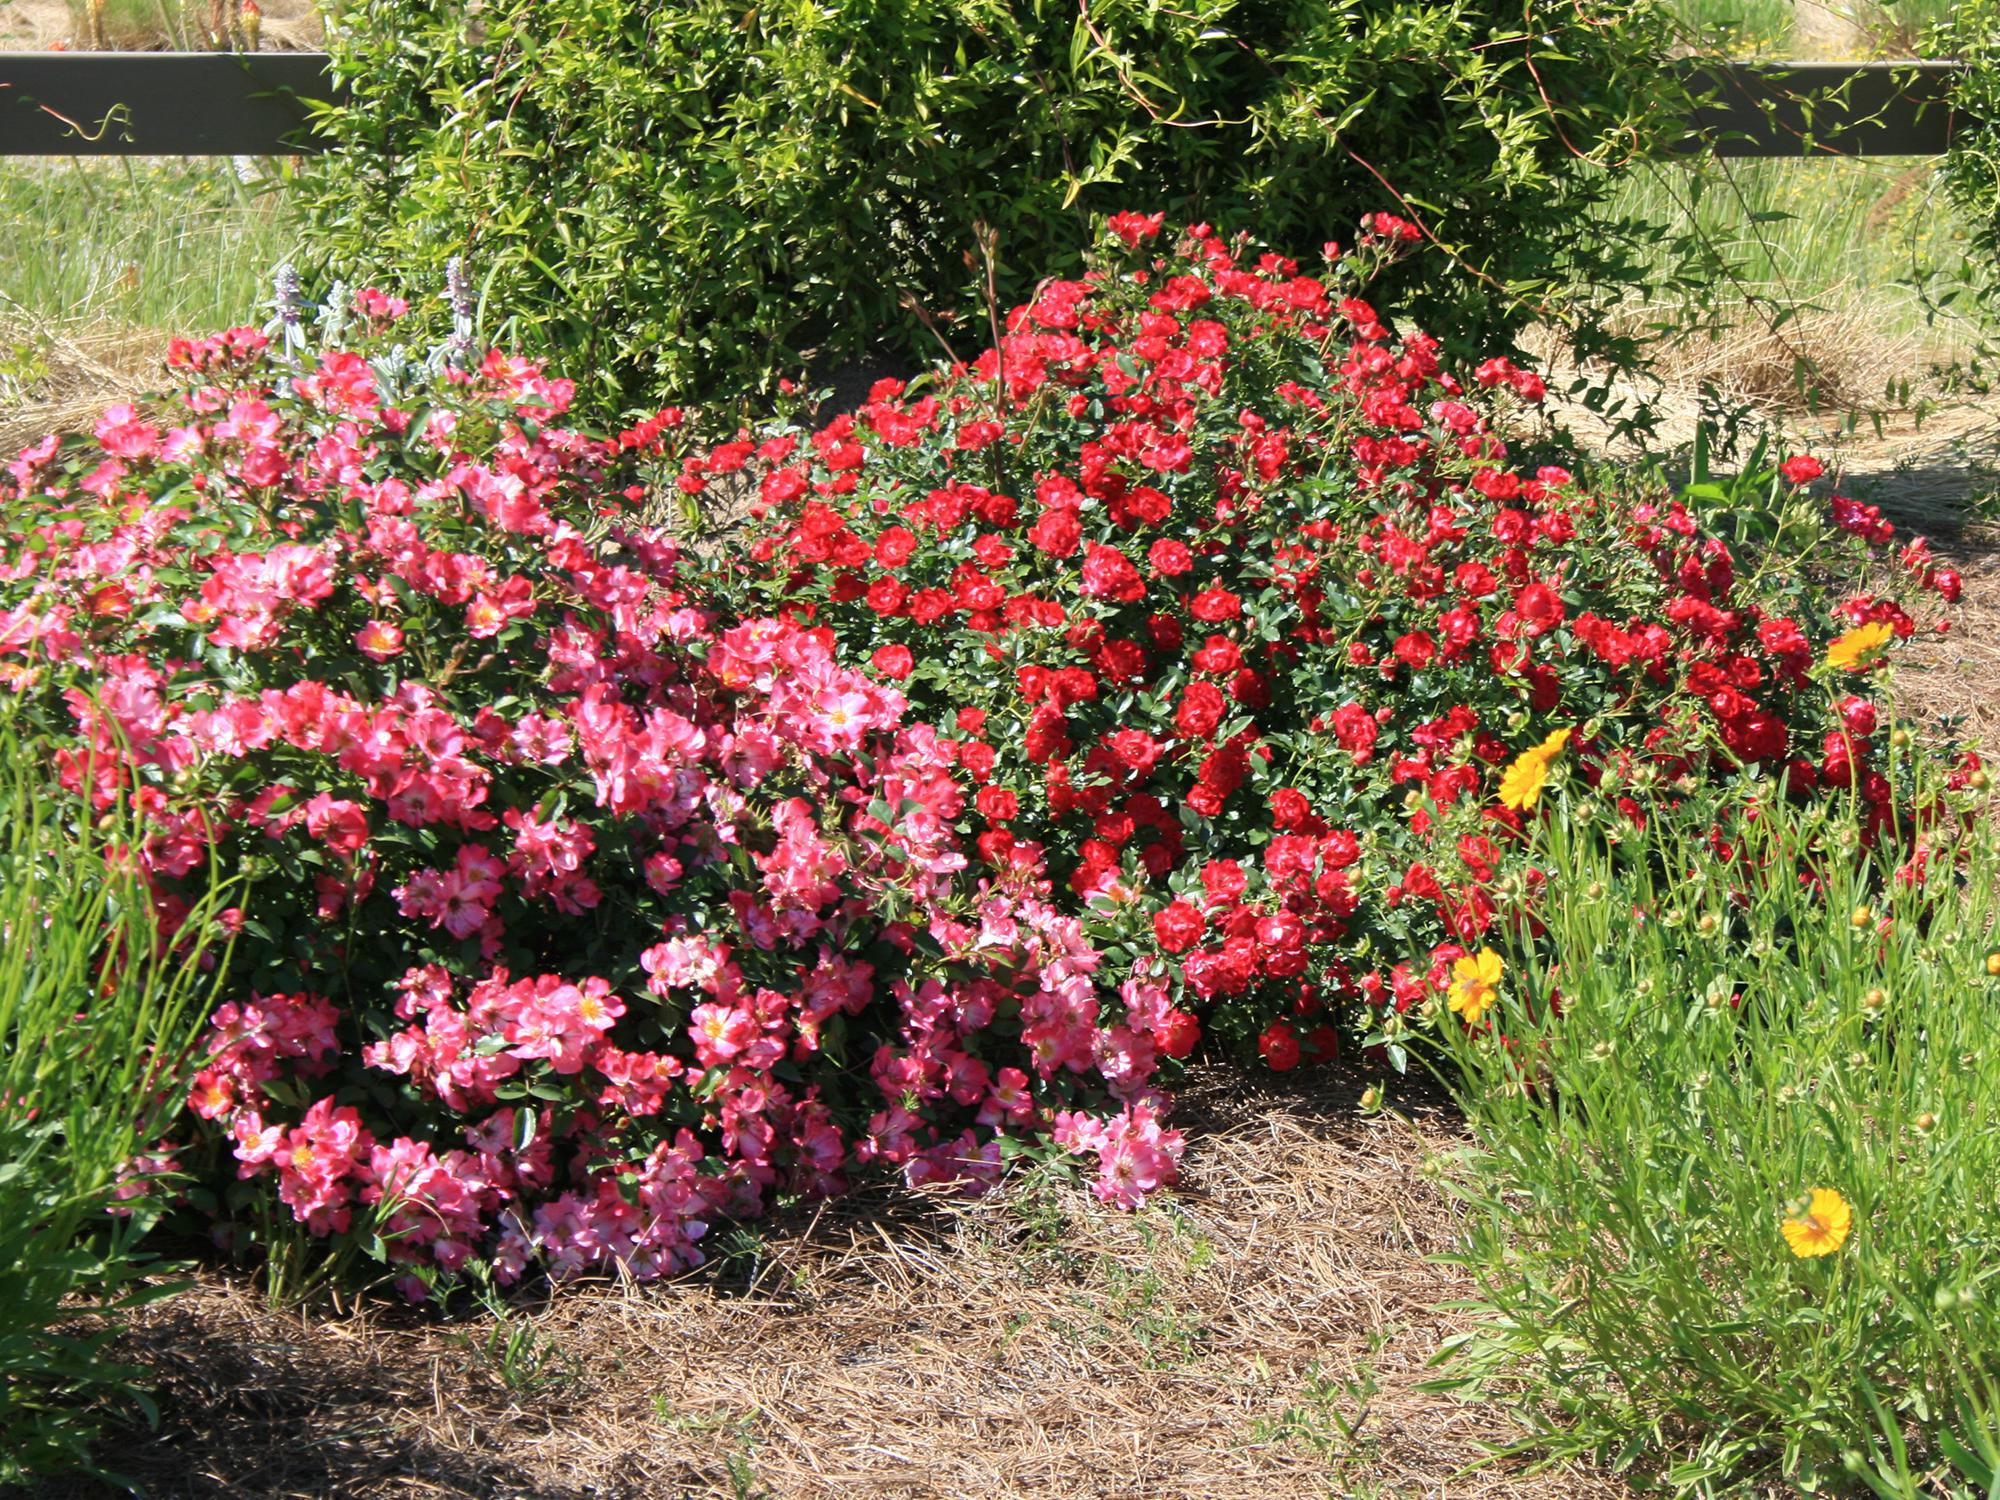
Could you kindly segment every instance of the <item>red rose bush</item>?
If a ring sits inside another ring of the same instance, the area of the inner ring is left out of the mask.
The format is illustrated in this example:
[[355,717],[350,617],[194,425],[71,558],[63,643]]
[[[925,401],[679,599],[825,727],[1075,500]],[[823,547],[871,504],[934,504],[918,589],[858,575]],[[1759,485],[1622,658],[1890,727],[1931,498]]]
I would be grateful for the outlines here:
[[124,797],[147,833],[134,851],[170,931],[211,868],[245,871],[228,1002],[215,1013],[176,1161],[227,1233],[253,1225],[271,1195],[310,1234],[371,1242],[402,1267],[411,1293],[475,1260],[509,1281],[536,1264],[559,1276],[597,1267],[648,1277],[696,1264],[710,1222],[758,1213],[776,1194],[832,1194],[860,1170],[978,1186],[999,1172],[1002,1138],[1050,1135],[1097,1157],[1101,1195],[1128,1204],[1172,1176],[1180,1140],[1161,1125],[1151,1076],[1175,1023],[1159,983],[1115,982],[1025,845],[988,862],[957,832],[969,805],[955,746],[908,712],[902,692],[847,665],[827,631],[774,617],[720,618],[689,594],[675,543],[642,521],[630,472],[675,439],[674,411],[603,442],[558,426],[570,390],[532,365],[493,354],[474,370],[419,368],[393,351],[329,353],[297,363],[241,330],[173,351],[186,390],[163,415],[114,407],[85,442],[38,444],[11,465],[0,595],[0,677],[38,705],[67,779],[104,807]]
[[[1533,453],[1542,378],[1498,357],[1457,378],[1433,341],[1362,300],[1366,272],[1407,242],[1406,227],[1381,215],[1319,276],[1196,228],[1168,247],[1156,216],[1123,215],[1096,267],[1008,313],[999,348],[911,385],[883,381],[862,408],[822,426],[754,434],[687,461],[680,484],[697,494],[720,473],[754,465],[759,498],[746,553],[718,569],[741,607],[827,628],[944,735],[973,791],[962,826],[986,859],[1044,862],[1117,971],[1167,988],[1175,1020],[1154,1042],[1178,1058],[1204,1028],[1284,1069],[1333,1051],[1345,1020],[1395,1047],[1411,1012],[1442,1009],[1455,962],[1534,910],[1560,875],[1528,860],[1523,834],[1551,777],[1573,782],[1578,815],[1636,827],[1702,784],[1783,777],[1794,796],[1858,796],[1871,836],[1892,818],[1889,752],[1863,678],[1829,679],[1828,642],[1863,623],[1904,638],[1918,623],[1898,600],[1923,585],[1952,598],[1958,581],[1916,542],[1893,563],[1873,559],[1893,532],[1875,508],[1811,496],[1812,460],[1674,496],[1663,483],[1575,473]],[[1880,578],[1879,591],[1832,598],[1811,584],[1817,562]]]

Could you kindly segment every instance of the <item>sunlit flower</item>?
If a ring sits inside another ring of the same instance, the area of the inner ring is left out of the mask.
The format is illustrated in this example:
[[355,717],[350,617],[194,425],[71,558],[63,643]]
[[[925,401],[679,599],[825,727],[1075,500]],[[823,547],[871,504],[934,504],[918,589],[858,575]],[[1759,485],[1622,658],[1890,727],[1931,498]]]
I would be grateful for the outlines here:
[[1801,1212],[1797,1204],[1793,1214],[1782,1221],[1782,1232],[1794,1255],[1803,1258],[1821,1257],[1838,1251],[1847,1239],[1852,1226],[1852,1209],[1845,1199],[1833,1189],[1814,1188]]
[[1476,954],[1461,957],[1454,964],[1448,999],[1450,1009],[1461,1016],[1468,1025],[1475,1025],[1497,1003],[1499,983],[1504,967],[1501,957],[1488,947]]
[[1827,664],[1847,670],[1865,670],[1886,646],[1894,633],[1888,624],[1876,621],[1851,628],[1830,644],[1826,654]]
[[1543,741],[1518,755],[1502,775],[1499,799],[1505,807],[1517,811],[1528,810],[1538,802],[1553,761],[1565,747],[1571,732],[1567,727],[1550,733]]

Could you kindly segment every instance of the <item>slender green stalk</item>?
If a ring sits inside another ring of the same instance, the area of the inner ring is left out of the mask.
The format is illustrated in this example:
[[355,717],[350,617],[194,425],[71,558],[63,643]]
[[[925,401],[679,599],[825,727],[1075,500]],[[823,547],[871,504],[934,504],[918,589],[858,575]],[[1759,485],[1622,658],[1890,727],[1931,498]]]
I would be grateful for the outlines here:
[[47,1470],[91,1465],[90,1444],[109,1398],[146,1410],[129,1371],[105,1360],[121,1312],[170,1288],[142,1282],[141,1239],[164,1203],[166,1182],[152,1153],[184,1099],[196,1038],[227,964],[227,947],[210,942],[226,888],[218,884],[190,913],[172,946],[157,940],[150,893],[130,862],[135,825],[121,804],[94,815],[83,798],[59,788],[48,750],[0,697],[0,1483]]

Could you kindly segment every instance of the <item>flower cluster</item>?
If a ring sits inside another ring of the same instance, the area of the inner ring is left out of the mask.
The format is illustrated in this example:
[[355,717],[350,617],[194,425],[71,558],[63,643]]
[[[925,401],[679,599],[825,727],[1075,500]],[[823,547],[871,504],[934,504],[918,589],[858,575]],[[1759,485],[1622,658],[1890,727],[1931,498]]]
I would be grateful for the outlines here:
[[[1463,958],[1533,911],[1553,878],[1523,852],[1551,786],[1570,785],[1573,814],[1634,828],[1702,780],[1781,775],[1796,796],[1858,790],[1872,834],[1891,818],[1891,779],[1872,701],[1830,686],[1825,644],[1855,626],[1833,663],[1866,666],[1873,647],[1919,628],[1900,599],[1959,587],[1917,541],[1900,554],[1902,584],[1840,600],[1816,592],[1799,560],[1840,545],[1869,558],[1893,533],[1875,508],[1814,497],[1815,460],[1683,497],[1618,476],[1578,475],[1535,422],[1543,380],[1502,357],[1455,376],[1432,341],[1365,301],[1363,274],[1404,245],[1394,220],[1376,222],[1317,274],[1196,227],[1170,245],[1156,216],[1116,219],[1095,268],[1011,312],[998,347],[914,387],[884,380],[862,407],[821,427],[770,429],[686,462],[680,483],[697,494],[715,473],[752,465],[759,490],[750,553],[715,570],[736,606],[828,628],[945,735],[975,789],[964,826],[990,861],[1030,848],[1130,975],[1167,984],[1188,1045],[1198,1025],[1283,1070],[1335,1048],[1342,1014],[1393,1045],[1409,1011],[1443,1012]],[[1743,508],[1773,519],[1783,537],[1749,538],[1737,524]]]
[[[710,1222],[757,1213],[778,1194],[834,1194],[860,1171],[977,1188],[999,1172],[1002,1137],[1052,1137],[1098,1158],[1100,1194],[1126,1204],[1172,1177],[1180,1138],[1162,1126],[1155,1073],[1188,1039],[1160,984],[1117,983],[1028,844],[979,851],[959,833],[970,806],[962,746],[909,714],[902,691],[845,663],[831,635],[788,618],[719,616],[688,591],[678,547],[644,518],[646,468],[671,463],[676,411],[603,441],[558,426],[570,387],[498,353],[471,370],[419,368],[389,352],[331,352],[300,363],[240,330],[173,350],[186,390],[165,413],[114,407],[89,439],[37,444],[10,465],[0,546],[0,677],[59,739],[63,776],[102,806],[125,798],[142,836],[132,853],[171,932],[211,867],[245,871],[229,1000],[214,1013],[179,1158],[230,1234],[272,1196],[311,1233],[381,1245],[414,1292],[478,1259],[501,1278],[616,1268],[643,1278],[696,1264]],[[397,309],[364,293],[362,312],[386,326]]]

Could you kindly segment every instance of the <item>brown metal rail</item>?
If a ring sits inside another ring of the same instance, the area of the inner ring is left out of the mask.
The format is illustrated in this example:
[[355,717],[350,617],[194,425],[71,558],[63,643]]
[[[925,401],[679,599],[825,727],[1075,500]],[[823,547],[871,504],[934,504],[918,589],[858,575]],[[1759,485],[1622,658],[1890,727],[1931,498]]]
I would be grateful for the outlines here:
[[[328,97],[334,87],[329,57],[316,53],[186,53],[42,52],[0,54],[0,155],[279,155],[318,150],[305,100]],[[1691,122],[1690,148],[1733,158],[1812,155],[1925,156],[1943,153],[1952,137],[1951,91],[1960,63],[1721,63],[1705,61],[1673,64],[1705,98]]]

